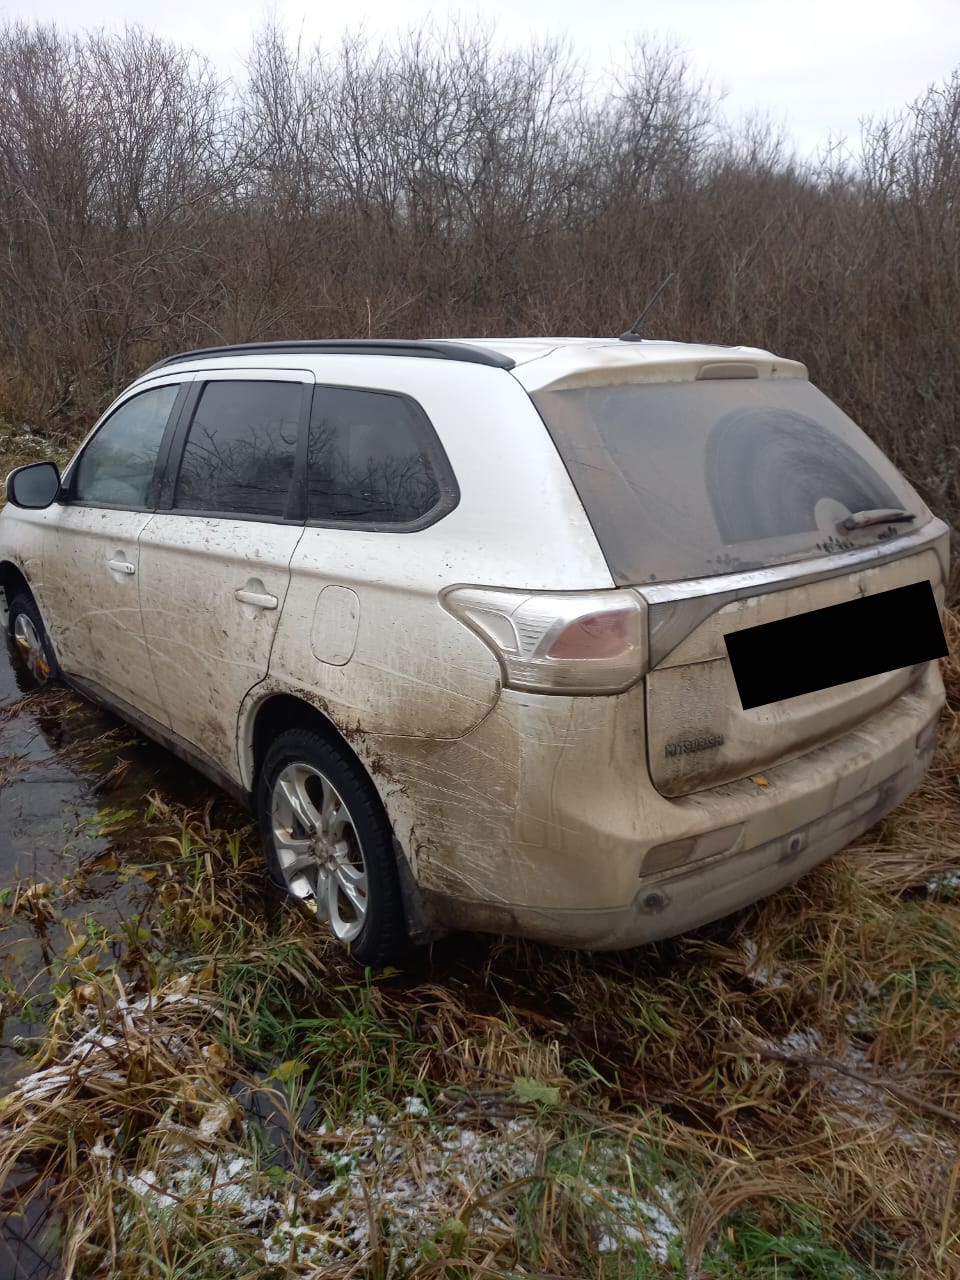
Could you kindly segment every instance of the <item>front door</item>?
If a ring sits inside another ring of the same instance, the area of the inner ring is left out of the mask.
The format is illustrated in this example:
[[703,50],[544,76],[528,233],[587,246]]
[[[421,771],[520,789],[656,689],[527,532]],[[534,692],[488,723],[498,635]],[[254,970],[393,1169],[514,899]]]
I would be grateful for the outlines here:
[[312,375],[302,371],[276,370],[253,372],[244,370],[207,374],[197,383],[171,455],[171,472],[160,508],[141,535],[140,594],[143,623],[154,671],[171,727],[224,772],[237,777],[237,713],[248,691],[266,677],[275,633],[289,583],[290,561],[304,528],[291,493],[297,444],[308,418]]
[[43,548],[43,580],[41,593],[45,620],[64,673],[88,681],[164,725],[167,719],[147,651],[139,607],[139,538],[152,517],[156,463],[164,433],[187,393],[183,379],[143,390],[122,402],[102,423],[83,448],[64,479],[65,501],[48,509]]

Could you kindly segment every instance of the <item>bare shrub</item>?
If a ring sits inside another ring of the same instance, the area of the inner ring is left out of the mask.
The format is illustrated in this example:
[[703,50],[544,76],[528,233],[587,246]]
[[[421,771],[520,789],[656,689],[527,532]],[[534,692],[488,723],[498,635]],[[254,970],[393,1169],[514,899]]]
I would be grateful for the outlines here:
[[289,336],[619,333],[670,271],[677,274],[647,324],[649,333],[766,346],[806,361],[814,378],[892,455],[938,512],[960,528],[960,434],[956,413],[960,359],[960,72],[928,90],[898,116],[866,123],[858,148],[834,144],[817,162],[799,161],[777,128],[759,118],[726,125],[718,97],[673,47],[637,37],[605,79],[593,84],[562,41],[506,47],[484,28],[426,26],[386,44],[348,33],[336,44],[305,48],[268,23],[255,37],[241,84],[224,85],[202,58],[132,27],[120,35],[66,33],[40,25],[6,24],[0,31],[0,412],[37,419],[87,420],[146,362],[177,347]]

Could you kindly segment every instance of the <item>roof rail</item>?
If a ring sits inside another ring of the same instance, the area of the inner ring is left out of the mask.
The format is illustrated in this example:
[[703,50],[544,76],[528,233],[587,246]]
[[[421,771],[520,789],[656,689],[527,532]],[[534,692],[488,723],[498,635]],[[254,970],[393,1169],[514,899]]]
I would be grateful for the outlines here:
[[442,340],[348,339],[326,339],[322,340],[307,340],[255,342],[197,349],[181,352],[158,361],[148,369],[147,373],[176,363],[202,358],[247,355],[326,354],[350,355],[355,354],[402,356],[452,360],[490,366],[510,371],[516,364],[512,358],[486,348]]

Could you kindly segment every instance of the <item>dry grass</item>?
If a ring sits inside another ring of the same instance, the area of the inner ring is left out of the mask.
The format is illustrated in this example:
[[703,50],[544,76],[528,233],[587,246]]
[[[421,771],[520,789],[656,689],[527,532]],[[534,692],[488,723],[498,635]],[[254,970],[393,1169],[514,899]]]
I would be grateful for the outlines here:
[[67,1275],[107,1277],[551,1275],[556,1276],[960,1276],[960,898],[960,751],[960,622],[950,616],[949,701],[938,758],[925,788],[857,846],[774,898],[693,935],[617,957],[568,953],[514,941],[448,940],[401,971],[361,978],[309,923],[261,899],[259,858],[249,830],[219,831],[210,812],[191,815],[153,803],[149,856],[156,888],[152,918],[138,935],[138,977],[101,953],[63,960],[61,995],[34,1072],[7,1094],[0,1111],[0,1172],[30,1169],[21,1196],[43,1183],[63,1214],[62,1255]]

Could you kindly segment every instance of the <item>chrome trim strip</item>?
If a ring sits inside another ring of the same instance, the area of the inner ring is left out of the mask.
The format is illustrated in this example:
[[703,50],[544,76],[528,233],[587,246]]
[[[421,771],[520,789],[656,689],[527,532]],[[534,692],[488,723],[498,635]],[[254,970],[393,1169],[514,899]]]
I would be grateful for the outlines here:
[[932,547],[949,531],[948,525],[932,516],[924,525],[890,542],[852,551],[754,570],[665,583],[644,583],[633,586],[650,606],[721,593],[729,594],[730,599],[747,592],[755,594],[781,588],[785,585],[804,585],[808,582],[842,575],[858,568],[869,568],[907,556],[928,544]]

